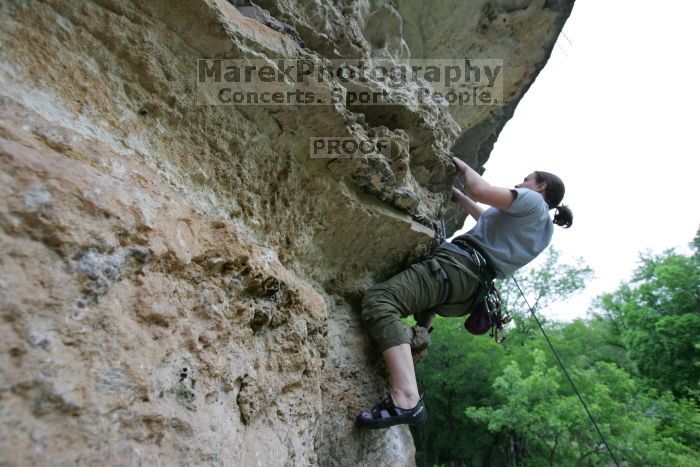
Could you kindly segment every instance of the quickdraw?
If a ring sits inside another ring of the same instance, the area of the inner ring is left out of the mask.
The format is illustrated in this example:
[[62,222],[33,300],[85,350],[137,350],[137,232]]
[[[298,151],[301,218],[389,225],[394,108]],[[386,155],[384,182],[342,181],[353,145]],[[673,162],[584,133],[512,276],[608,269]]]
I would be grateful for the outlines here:
[[494,338],[495,342],[499,344],[505,341],[506,337],[503,333],[503,326],[509,323],[512,319],[502,305],[502,301],[498,290],[495,286],[491,284],[485,298],[485,304],[492,323],[490,337]]

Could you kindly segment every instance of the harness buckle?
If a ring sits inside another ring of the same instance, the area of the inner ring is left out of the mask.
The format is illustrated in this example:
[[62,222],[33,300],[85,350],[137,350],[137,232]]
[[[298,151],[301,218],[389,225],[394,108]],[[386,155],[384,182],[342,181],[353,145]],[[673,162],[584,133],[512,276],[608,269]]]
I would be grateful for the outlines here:
[[479,269],[481,270],[484,268],[485,264],[480,255],[476,250],[472,250],[471,253],[473,259]]

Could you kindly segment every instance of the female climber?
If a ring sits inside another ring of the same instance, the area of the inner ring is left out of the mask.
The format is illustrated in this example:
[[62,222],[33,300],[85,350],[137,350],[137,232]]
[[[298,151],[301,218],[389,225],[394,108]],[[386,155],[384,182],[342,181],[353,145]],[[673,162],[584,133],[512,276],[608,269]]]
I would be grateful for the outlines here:
[[[560,205],[565,189],[562,180],[551,173],[540,171],[533,172],[513,189],[493,186],[458,158],[453,158],[453,164],[464,180],[469,196],[454,187],[451,198],[477,220],[477,224],[468,232],[448,242],[443,243],[429,259],[416,263],[387,281],[376,285],[367,290],[362,301],[362,319],[383,356],[390,377],[391,389],[390,394],[370,410],[361,412],[356,419],[357,426],[375,429],[401,424],[421,425],[427,421],[427,412],[416,382],[411,343],[417,329],[426,334],[436,313],[442,316],[461,316],[467,313],[479,297],[483,297],[485,282],[507,277],[539,255],[550,243],[554,224],[567,228],[572,224],[573,216],[570,208]],[[411,328],[399,320],[413,313],[418,326]],[[476,202],[491,206],[485,212]],[[550,209],[556,209],[553,221],[549,214]]]

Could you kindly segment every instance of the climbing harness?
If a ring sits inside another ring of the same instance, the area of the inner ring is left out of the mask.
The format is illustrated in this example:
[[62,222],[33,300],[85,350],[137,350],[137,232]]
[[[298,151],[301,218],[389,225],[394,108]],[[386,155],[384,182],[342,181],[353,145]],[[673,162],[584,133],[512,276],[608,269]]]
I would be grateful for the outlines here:
[[602,441],[617,467],[621,466],[620,465],[599,428],[588,408],[582,397],[574,384],[574,383],[548,337],[529,303],[526,298],[514,275],[513,280],[530,311],[558,362],[562,370],[575,392],[589,417]]
[[[495,274],[485,257],[476,246],[467,241],[446,242],[438,229],[437,234],[442,240],[434,250],[421,260],[428,260],[431,271],[445,283],[445,293],[442,300],[444,305],[452,294],[452,285],[442,263],[447,263],[471,276],[475,276],[482,285],[483,290],[470,309],[465,312],[468,316],[464,324],[466,330],[473,334],[480,335],[490,331],[490,335],[498,343],[502,343],[505,339],[502,327],[512,320],[501,305],[502,301],[499,293],[493,281]],[[476,271],[471,270],[448,255],[441,254],[440,250],[449,250],[467,258],[470,262],[476,266]],[[441,228],[444,233],[444,223]]]
[[494,338],[495,343],[502,343],[506,337],[503,333],[503,326],[512,320],[502,305],[502,300],[499,292],[494,283],[495,273],[492,266],[490,266],[485,256],[481,253],[476,245],[464,239],[457,239],[448,248],[468,257],[477,266],[479,279],[484,288],[483,296],[478,299],[469,311],[468,316],[464,324],[465,329],[472,334],[480,335],[490,331],[489,336]]

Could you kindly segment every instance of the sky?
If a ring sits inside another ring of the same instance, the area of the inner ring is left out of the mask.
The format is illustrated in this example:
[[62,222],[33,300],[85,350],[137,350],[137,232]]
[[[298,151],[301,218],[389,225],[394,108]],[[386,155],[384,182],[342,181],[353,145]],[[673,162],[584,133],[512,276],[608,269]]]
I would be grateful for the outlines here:
[[[511,187],[536,169],[558,174],[566,184],[564,202],[574,211],[574,224],[568,231],[556,226],[552,245],[570,260],[581,256],[597,275],[582,292],[565,303],[555,304],[542,312],[548,318],[563,321],[586,317],[590,302],[599,294],[615,290],[620,283],[630,278],[643,251],[658,253],[672,247],[686,253],[700,223],[700,201],[695,184],[700,172],[699,64],[700,50],[700,2],[675,0],[661,2],[646,0],[578,0],[549,61],[518,106],[513,117],[505,126],[486,165],[485,178],[494,185]],[[465,228],[474,224],[469,218]]]

